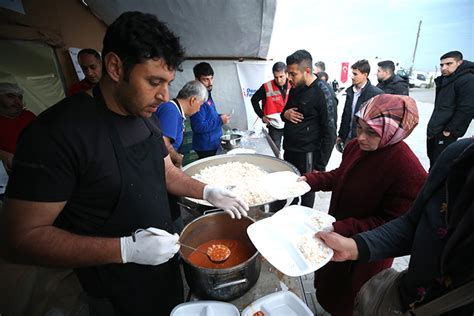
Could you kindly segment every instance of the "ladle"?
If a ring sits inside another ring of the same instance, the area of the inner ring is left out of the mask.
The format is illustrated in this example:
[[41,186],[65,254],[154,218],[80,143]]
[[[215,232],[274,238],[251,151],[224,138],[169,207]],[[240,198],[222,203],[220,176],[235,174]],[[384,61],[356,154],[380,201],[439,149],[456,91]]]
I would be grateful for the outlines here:
[[181,246],[188,248],[201,253],[205,255],[209,258],[209,260],[215,263],[221,263],[227,260],[229,257],[231,253],[230,249],[226,246],[222,244],[215,244],[208,248],[207,252],[204,251],[194,247],[178,242]]
[[[231,253],[230,249],[226,246],[222,244],[216,244],[209,247],[207,252],[201,250],[191,246],[182,243],[178,241],[177,244],[201,253],[205,255],[209,258],[209,260],[215,263],[221,263],[227,260],[229,257]],[[136,233],[142,230],[150,233],[157,236],[162,236],[162,235],[148,229],[140,229],[135,232]]]

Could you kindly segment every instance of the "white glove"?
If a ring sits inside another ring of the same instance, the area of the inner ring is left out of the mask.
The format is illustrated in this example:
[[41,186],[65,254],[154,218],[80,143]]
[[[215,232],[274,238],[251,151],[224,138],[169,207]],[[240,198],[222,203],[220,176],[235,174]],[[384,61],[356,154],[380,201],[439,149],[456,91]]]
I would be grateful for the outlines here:
[[233,192],[224,188],[218,187],[214,187],[210,185],[205,185],[203,193],[203,198],[215,206],[222,209],[233,218],[237,217],[239,219],[243,216],[247,217],[247,212],[249,208],[247,204],[240,198],[236,196]]
[[120,238],[121,254],[123,263],[134,263],[146,265],[158,265],[166,262],[173,257],[180,247],[177,243],[179,238],[177,234],[172,235],[166,231],[151,227],[144,230],[140,229],[136,231],[134,235]]

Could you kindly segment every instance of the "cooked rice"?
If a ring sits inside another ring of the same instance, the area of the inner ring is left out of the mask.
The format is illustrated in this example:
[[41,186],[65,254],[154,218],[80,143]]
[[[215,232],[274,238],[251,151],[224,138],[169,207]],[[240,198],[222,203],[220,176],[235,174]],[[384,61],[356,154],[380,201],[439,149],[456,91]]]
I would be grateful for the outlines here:
[[327,259],[330,254],[330,249],[320,240],[313,235],[305,235],[300,237],[300,238],[297,242],[297,246],[306,259],[308,261],[314,264],[318,264],[322,262]]
[[260,180],[267,172],[255,165],[245,162],[229,162],[227,163],[204,168],[197,174],[193,176],[193,178],[210,185],[230,188],[235,194],[243,199],[249,206],[253,206],[267,203],[274,200],[265,190],[262,186]]

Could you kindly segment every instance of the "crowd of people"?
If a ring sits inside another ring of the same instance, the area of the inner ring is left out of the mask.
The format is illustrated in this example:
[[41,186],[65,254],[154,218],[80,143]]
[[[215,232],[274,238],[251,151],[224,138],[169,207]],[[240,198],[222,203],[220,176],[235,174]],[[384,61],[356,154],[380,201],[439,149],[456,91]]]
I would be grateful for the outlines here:
[[[212,96],[214,70],[208,62],[197,63],[193,69],[194,74],[174,98],[170,98],[168,88],[184,58],[184,51],[177,37],[153,15],[126,11],[107,28],[101,55],[93,49],[80,50],[77,58],[86,78],[69,88],[69,96],[36,117],[25,108],[22,89],[15,83],[0,83],[0,152],[4,173],[9,176],[6,192],[0,191],[4,200],[1,223],[2,242],[1,255],[14,262],[73,268],[85,292],[91,315],[143,315],[152,313],[164,315],[183,300],[183,285],[176,254],[179,249],[178,236],[183,226],[177,199],[184,196],[206,200],[235,218],[246,216],[248,206],[229,189],[203,184],[182,172],[184,120],[189,119],[193,133],[192,147],[200,159],[217,155],[223,125],[230,123],[231,115],[220,113]],[[345,90],[346,96],[338,131],[337,127],[338,81],[329,84],[324,62],[313,63],[312,55],[302,48],[272,66],[273,80],[263,83],[251,100],[255,112],[266,126],[274,143],[283,150],[283,159],[295,165],[312,189],[301,198],[301,205],[313,208],[316,191],[332,191],[329,213],[337,218],[329,232],[320,232],[317,236],[335,251],[334,260],[315,273],[315,284],[318,301],[332,315],[349,315],[366,313],[368,308],[364,302],[375,279],[389,269],[395,256],[411,254],[412,260],[406,272],[387,279],[385,290],[391,293],[382,302],[391,299],[390,307],[403,313],[443,296],[474,278],[473,187],[473,138],[456,141],[465,134],[474,116],[474,63],[464,60],[460,51],[449,52],[440,57],[441,76],[436,79],[436,98],[427,133],[427,150],[430,161],[429,176],[404,140],[418,124],[418,112],[415,100],[410,97],[407,81],[396,75],[394,63],[388,60],[378,63],[376,87],[368,79],[371,69],[367,60],[359,60],[351,66],[352,85]],[[334,146],[344,153],[338,169],[325,171]],[[456,312],[463,313],[473,307],[471,302],[467,306],[452,306]]]

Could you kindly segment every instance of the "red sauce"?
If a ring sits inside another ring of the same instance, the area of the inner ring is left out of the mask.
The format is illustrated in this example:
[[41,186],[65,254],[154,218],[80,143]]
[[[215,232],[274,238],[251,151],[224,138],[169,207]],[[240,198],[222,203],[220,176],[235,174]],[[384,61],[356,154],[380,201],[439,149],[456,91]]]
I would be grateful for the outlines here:
[[212,247],[212,245],[217,245],[221,244],[227,246],[231,253],[227,260],[223,262],[219,263],[212,262],[207,255],[197,251],[193,251],[187,258],[191,263],[197,266],[205,268],[218,269],[230,268],[244,262],[250,258],[256,251],[250,247],[246,245],[241,241],[237,240],[225,239],[215,239],[204,243],[198,246],[197,248],[202,251],[207,252],[209,247]]

